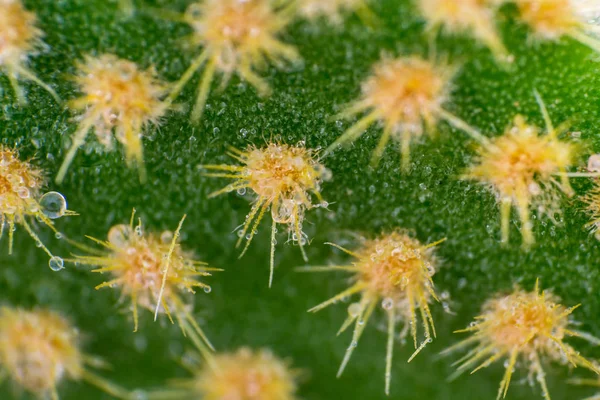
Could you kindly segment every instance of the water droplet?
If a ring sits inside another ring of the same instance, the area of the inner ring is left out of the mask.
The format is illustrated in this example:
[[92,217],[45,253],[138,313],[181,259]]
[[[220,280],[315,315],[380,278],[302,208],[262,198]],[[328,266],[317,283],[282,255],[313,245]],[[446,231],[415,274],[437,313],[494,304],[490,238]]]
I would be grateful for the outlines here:
[[212,288],[208,286],[207,286],[203,288],[204,292],[206,293],[210,293],[212,290]]
[[425,266],[430,277],[434,275],[436,271],[432,264],[428,262],[424,264],[426,265]]
[[57,256],[54,256],[50,258],[49,262],[49,266],[52,271],[59,271],[63,269],[64,267],[64,262],[62,258]]
[[25,187],[20,187],[17,189],[17,193],[18,197],[23,198],[21,199],[26,199],[30,197],[30,191]]
[[589,172],[600,172],[600,154],[594,154],[589,157],[588,162],[587,168]]
[[393,299],[389,298],[385,298],[382,302],[382,308],[386,310],[390,310],[393,308],[394,304],[394,303]]
[[48,192],[41,197],[39,201],[42,211],[44,215],[51,219],[56,219],[62,217],[65,213],[67,209],[67,204],[66,200],[63,195],[57,192]]
[[145,391],[139,389],[134,391],[131,394],[132,399],[135,400],[147,400],[148,397]]
[[404,276],[401,278],[400,285],[402,289],[406,288],[409,283],[410,282],[408,277],[406,276]]
[[169,230],[166,230],[161,233],[160,238],[161,242],[167,244],[165,243],[170,243],[173,239],[173,232]]
[[127,244],[131,235],[131,230],[129,226],[124,224],[119,224],[111,227],[108,233],[108,241],[115,246],[122,247]]
[[528,190],[531,195],[536,196],[540,195],[542,192],[542,190],[539,184],[535,182],[531,182],[528,186]]
[[349,305],[348,310],[348,314],[353,317],[357,317],[359,315],[361,307],[359,303],[353,303]]

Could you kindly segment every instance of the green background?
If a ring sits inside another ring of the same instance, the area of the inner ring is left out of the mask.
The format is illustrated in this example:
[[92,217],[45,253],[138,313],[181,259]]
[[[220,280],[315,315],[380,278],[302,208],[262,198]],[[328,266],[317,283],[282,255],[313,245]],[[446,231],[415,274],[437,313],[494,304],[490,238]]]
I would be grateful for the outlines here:
[[[183,213],[188,213],[182,236],[183,247],[195,251],[199,259],[226,270],[205,281],[214,286],[210,295],[200,291],[194,298],[195,314],[218,350],[232,350],[241,346],[268,347],[308,372],[298,395],[306,400],[357,399],[383,399],[385,339],[383,312],[378,308],[341,379],[334,377],[352,335],[334,336],[346,315],[347,304],[337,304],[313,316],[305,311],[348,286],[345,273],[299,274],[293,268],[304,264],[298,249],[278,239],[274,288],[268,289],[269,220],[265,221],[246,256],[239,261],[234,230],[249,212],[249,200],[234,193],[213,200],[206,196],[227,182],[200,176],[197,164],[233,162],[224,155],[227,144],[241,148],[251,143],[259,145],[278,135],[283,142],[324,148],[342,134],[350,122],[330,122],[329,118],[359,94],[359,85],[381,55],[428,54],[423,22],[408,1],[381,0],[372,5],[381,22],[370,30],[354,15],[341,27],[297,21],[288,30],[284,40],[297,45],[305,63],[286,71],[269,70],[265,73],[274,90],[270,99],[260,99],[251,87],[235,78],[224,92],[212,91],[201,124],[190,124],[187,112],[169,114],[157,129],[151,129],[144,143],[149,178],[145,186],[139,183],[136,171],[126,169],[121,151],[104,154],[94,140],[77,156],[62,187],[50,182],[49,189],[61,191],[80,216],[59,220],[56,225],[70,237],[81,240],[85,234],[103,238],[112,225],[126,222],[135,206],[150,230],[174,229]],[[402,175],[397,151],[389,146],[377,171],[367,166],[381,130],[373,126],[356,144],[323,160],[334,176],[321,191],[330,208],[308,212],[305,228],[313,243],[307,249],[312,266],[347,261],[347,257],[322,243],[331,241],[352,247],[354,233],[371,235],[398,227],[410,228],[423,243],[448,238],[437,250],[441,262],[434,278],[438,292],[449,293],[451,313],[445,313],[441,304],[432,305],[439,337],[410,364],[405,363],[412,352],[410,343],[395,348],[391,399],[494,399],[503,370],[502,363],[449,383],[451,360],[439,358],[438,352],[462,338],[451,332],[467,325],[491,293],[510,290],[515,282],[530,290],[538,276],[544,288],[552,288],[568,305],[583,304],[574,314],[582,329],[600,337],[599,244],[583,227],[588,220],[577,197],[564,200],[563,225],[554,227],[545,220],[535,222],[536,246],[528,253],[521,251],[517,225],[512,223],[510,247],[502,248],[499,243],[499,214],[493,195],[474,183],[458,180],[473,156],[473,142],[464,134],[441,123],[437,137],[412,147],[413,172]],[[599,149],[600,97],[600,66],[591,50],[567,39],[558,43],[534,43],[524,28],[515,23],[509,6],[499,17],[505,42],[516,58],[514,71],[500,70],[487,50],[464,38],[444,38],[438,42],[438,54],[461,67],[448,109],[491,136],[500,134],[518,112],[540,126],[543,121],[533,95],[534,87],[543,95],[555,124],[568,120],[588,145],[589,153]],[[131,389],[163,387],[169,378],[188,376],[177,362],[190,344],[165,319],[153,324],[151,312],[141,313],[140,332],[133,334],[131,316],[115,290],[93,290],[103,277],[71,264],[60,273],[49,270],[46,256],[21,227],[16,233],[14,254],[8,257],[5,237],[0,254],[0,302],[16,306],[45,306],[65,313],[84,333],[85,351],[104,357],[114,368],[101,374]],[[124,20],[115,3],[104,0],[31,0],[25,4],[37,13],[49,48],[31,61],[31,67],[66,100],[77,95],[70,77],[75,71],[74,62],[89,53],[111,52],[147,67],[154,64],[163,79],[174,81],[181,75],[194,55],[183,49],[181,38],[190,32],[187,26],[139,14]],[[27,83],[28,106],[17,106],[6,78],[1,76],[0,142],[20,147],[23,157],[36,155],[36,163],[54,177],[65,153],[64,147],[76,126],[69,111],[58,105],[42,89]],[[546,368],[553,399],[577,399],[594,394],[594,388],[574,388],[566,383],[567,377],[592,374],[556,366]],[[85,384],[64,382],[60,387],[61,399],[104,399],[108,396]],[[521,369],[508,392],[510,400],[540,398],[540,389],[528,387]],[[54,252],[67,258],[72,250],[66,243],[56,240],[47,228],[38,232]],[[600,357],[600,350],[579,340],[570,340],[585,356]],[[27,398],[6,383],[0,390],[0,398]],[[182,100],[193,102],[198,76],[185,89]],[[185,1],[166,1],[155,6],[184,11]],[[573,182],[579,195],[590,187],[588,179]]]

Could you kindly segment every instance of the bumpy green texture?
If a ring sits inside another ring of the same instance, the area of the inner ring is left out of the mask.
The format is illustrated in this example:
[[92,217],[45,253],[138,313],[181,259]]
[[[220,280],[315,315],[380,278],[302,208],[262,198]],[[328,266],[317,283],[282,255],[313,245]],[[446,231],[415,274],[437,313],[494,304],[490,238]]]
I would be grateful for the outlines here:
[[[349,122],[332,122],[329,118],[359,94],[359,84],[382,54],[428,54],[423,22],[407,0],[380,0],[371,6],[381,21],[370,30],[354,15],[341,27],[298,22],[291,26],[285,39],[297,45],[305,64],[287,71],[267,70],[274,91],[269,99],[258,98],[254,89],[235,78],[224,92],[213,91],[201,124],[191,125],[187,112],[173,112],[145,139],[145,156],[149,180],[141,186],[136,171],[126,169],[121,152],[103,153],[92,144],[78,154],[63,186],[48,186],[63,193],[80,216],[60,219],[56,226],[77,241],[85,235],[103,238],[112,225],[126,222],[135,206],[150,230],[174,229],[183,213],[188,213],[182,232],[182,243],[201,259],[226,270],[207,280],[214,286],[210,295],[200,291],[195,297],[195,314],[218,350],[231,350],[240,346],[269,347],[307,372],[299,395],[306,400],[357,399],[384,399],[385,326],[381,308],[367,328],[342,378],[334,377],[351,335],[334,336],[347,314],[347,303],[335,305],[313,316],[305,311],[348,286],[345,273],[306,274],[293,271],[304,263],[298,249],[278,239],[274,287],[268,290],[269,221],[265,221],[246,256],[238,261],[235,230],[249,210],[248,199],[234,193],[212,200],[206,195],[226,182],[200,176],[198,164],[231,162],[224,154],[228,144],[240,148],[277,137],[290,145],[304,140],[309,147],[327,147],[349,126]],[[396,347],[390,398],[401,400],[494,399],[503,372],[502,363],[448,383],[452,360],[439,358],[438,352],[464,337],[451,332],[468,325],[490,293],[509,290],[517,283],[530,290],[538,276],[544,288],[552,288],[567,305],[583,304],[574,314],[582,329],[600,337],[600,245],[583,227],[588,220],[577,197],[564,200],[564,220],[561,226],[535,222],[536,246],[527,253],[521,251],[517,226],[512,224],[510,247],[499,246],[499,212],[494,197],[481,187],[458,179],[474,155],[473,142],[464,134],[441,123],[437,137],[412,148],[413,172],[402,175],[398,153],[390,145],[376,171],[368,163],[381,131],[376,126],[347,150],[340,150],[323,160],[334,176],[321,190],[330,207],[308,213],[304,228],[313,241],[307,249],[311,265],[348,261],[346,256],[322,243],[329,241],[351,246],[353,232],[371,235],[398,227],[410,228],[423,243],[449,238],[436,249],[441,261],[435,280],[438,292],[449,292],[451,313],[444,313],[441,305],[432,306],[439,337],[410,364],[405,363],[412,352],[410,344]],[[507,46],[517,59],[513,71],[499,69],[488,50],[465,38],[441,39],[437,55],[462,66],[448,108],[490,136],[500,134],[518,112],[540,126],[543,122],[532,92],[537,88],[546,101],[554,122],[570,121],[573,131],[579,131],[590,152],[600,151],[600,65],[590,50],[570,40],[539,44],[528,42],[527,30],[513,22],[509,6],[500,21]],[[0,242],[0,302],[13,305],[50,307],[67,314],[85,335],[85,351],[104,357],[114,368],[102,374],[131,389],[161,387],[171,378],[188,376],[177,361],[191,345],[166,319],[153,324],[151,312],[141,313],[140,332],[136,333],[125,305],[119,305],[117,291],[93,289],[104,277],[69,263],[60,273],[49,270],[46,256],[21,228],[16,232],[14,255],[7,256],[7,241]],[[30,66],[66,100],[76,95],[70,77],[75,71],[74,62],[88,53],[112,52],[146,66],[154,64],[162,78],[173,81],[181,75],[194,55],[183,50],[181,38],[190,32],[186,26],[139,13],[125,20],[114,3],[103,0],[30,0],[24,3],[38,14],[48,49],[34,59]],[[76,125],[69,113],[40,88],[26,83],[29,105],[18,107],[5,77],[0,77],[3,92],[0,102],[0,143],[20,146],[23,156],[36,156],[35,163],[55,175]],[[581,398],[595,393],[593,388],[570,388],[566,378],[589,372],[553,367],[547,369],[551,393],[555,400]],[[59,388],[62,400],[109,398],[90,386],[67,382]],[[520,370],[508,393],[511,400],[537,398],[540,389],[516,382],[525,376]],[[74,250],[45,230],[39,232],[50,248],[65,258]],[[572,339],[584,355],[600,359],[600,349]],[[26,398],[6,383],[0,389],[0,398]],[[186,1],[164,1],[153,6],[183,11]],[[193,103],[198,75],[181,98]],[[579,194],[591,186],[582,178],[573,183]]]

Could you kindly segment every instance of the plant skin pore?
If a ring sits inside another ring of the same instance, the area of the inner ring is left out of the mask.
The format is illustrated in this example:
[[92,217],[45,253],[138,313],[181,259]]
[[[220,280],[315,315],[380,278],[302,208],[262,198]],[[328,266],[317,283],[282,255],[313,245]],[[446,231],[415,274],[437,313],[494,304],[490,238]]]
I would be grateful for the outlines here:
[[137,165],[142,183],[146,178],[143,156],[142,135],[149,124],[156,125],[168,109],[169,104],[161,100],[166,94],[166,86],[158,80],[153,69],[142,70],[133,62],[119,58],[111,54],[105,54],[98,57],[87,56],[84,62],[78,65],[79,71],[75,78],[82,95],[69,103],[71,109],[80,114],[77,118],[79,125],[73,136],[71,147],[67,153],[56,178],[57,183],[61,183],[77,151],[85,142],[87,136],[92,130],[101,144],[108,150],[114,149],[114,138],[124,146],[126,162],[128,166]]
[[573,0],[514,0],[519,10],[520,19],[532,29],[533,37],[537,39],[548,40],[558,40],[563,37],[569,37],[589,47],[597,52],[600,52],[600,40],[589,34],[596,29],[591,25],[586,22],[586,6],[580,6]]
[[176,99],[185,85],[199,69],[203,68],[203,73],[200,81],[197,98],[191,115],[192,121],[197,122],[201,119],[214,78],[218,72],[221,76],[221,89],[225,88],[232,76],[236,74],[255,88],[261,96],[270,94],[270,88],[267,82],[257,74],[257,70],[263,70],[269,62],[281,69],[287,64],[298,62],[300,57],[295,47],[284,43],[278,38],[294,16],[273,7],[270,0],[206,0],[202,2],[191,3],[182,19],[194,30],[189,43],[194,47],[202,47],[203,49],[170,92],[168,99],[171,103]]
[[135,6],[133,2],[133,0],[119,0],[119,7],[120,9],[126,17],[132,17],[135,13]]
[[21,388],[41,399],[58,400],[57,386],[64,380],[84,381],[97,387],[118,399],[129,399],[129,392],[94,374],[89,368],[106,366],[102,360],[82,353],[79,345],[80,337],[77,329],[61,315],[52,311],[42,309],[28,310],[3,306],[0,310],[0,370],[3,376],[9,377]]
[[451,67],[438,65],[415,56],[393,59],[385,57],[373,67],[373,74],[363,82],[361,98],[351,104],[334,118],[348,119],[358,115],[364,114],[361,118],[330,146],[325,150],[326,155],[339,146],[352,143],[362,135],[368,127],[378,122],[383,125],[383,134],[373,154],[371,162],[373,166],[377,165],[390,139],[396,139],[400,144],[403,171],[408,171],[410,164],[410,145],[421,138],[424,133],[434,134],[439,121],[444,120],[460,129],[467,130],[468,135],[479,135],[464,122],[443,109],[443,105],[448,101],[452,79],[456,72]]
[[495,56],[497,60],[504,62],[508,61],[508,52],[504,46],[497,28],[495,19],[497,8],[502,4],[497,0],[461,0],[457,1],[437,0],[418,0],[419,9],[426,20],[428,28],[435,36],[440,29],[450,34],[461,34],[466,33],[471,35],[489,48]]
[[543,135],[540,128],[526,123],[522,116],[516,116],[513,123],[501,136],[480,142],[475,163],[467,171],[463,178],[476,180],[487,186],[497,197],[501,210],[502,243],[507,245],[509,238],[511,208],[515,208],[519,216],[524,249],[530,248],[535,241],[532,229],[533,225],[530,215],[533,208],[539,215],[545,215],[558,225],[555,216],[560,213],[560,193],[571,196],[574,194],[568,178],[578,174],[569,174],[566,170],[574,164],[580,149],[576,144],[559,139],[562,128],[554,128],[543,102],[536,92],[546,123],[546,133]]
[[[301,271],[310,272],[345,271],[353,273],[351,286],[325,302],[312,308],[308,312],[317,312],[344,298],[360,293],[360,301],[351,304],[348,308],[349,315],[338,332],[338,336],[354,323],[355,325],[352,341],[346,352],[344,359],[338,371],[338,377],[342,374],[355,348],[370,317],[379,303],[387,315],[388,325],[388,337],[386,361],[385,392],[389,395],[390,388],[393,347],[396,335],[395,326],[400,322],[405,323],[399,337],[405,338],[410,332],[416,350],[409,359],[409,362],[431,342],[436,335],[433,319],[429,306],[432,301],[439,301],[435,292],[432,278],[436,271],[436,261],[431,249],[446,239],[425,246],[402,231],[395,231],[364,243],[358,250],[352,251],[330,243],[330,244],[355,258],[353,264],[302,268]],[[421,318],[424,338],[420,344],[418,341],[417,322],[418,318],[417,313]]]
[[226,399],[245,400],[296,400],[297,382],[300,372],[291,368],[289,361],[279,359],[268,349],[253,350],[247,347],[243,347],[234,352],[228,353],[218,353],[213,356],[211,363],[204,362],[197,356],[189,359],[185,366],[194,376],[193,378],[181,379],[173,383],[171,388],[155,393],[148,393],[148,400],[178,400],[184,398],[201,398],[205,400],[222,400]]
[[92,272],[111,275],[112,279],[96,286],[96,290],[107,287],[120,287],[122,296],[130,298],[134,324],[134,332],[138,331],[138,311],[140,307],[154,312],[156,321],[158,314],[166,314],[171,322],[177,321],[184,335],[188,336],[206,356],[213,348],[203,331],[191,315],[192,304],[186,303],[183,295],[187,293],[195,294],[196,288],[202,289],[208,294],[211,290],[210,286],[197,280],[197,278],[211,276],[211,272],[221,270],[207,267],[206,263],[193,260],[188,252],[184,251],[178,241],[185,215],[175,232],[165,231],[160,234],[145,231],[140,218],[135,226],[134,209],[129,225],[115,225],[109,230],[106,241],[88,237],[105,249],[99,250],[80,245],[78,246],[92,255],[76,256],[71,261],[78,264],[97,266]]
[[[245,254],[254,236],[261,221],[269,209],[272,219],[269,288],[272,284],[274,267],[274,250],[276,242],[276,228],[278,224],[287,226],[290,239],[299,246],[305,261],[307,260],[304,248],[307,239],[303,231],[303,223],[306,211],[318,207],[327,207],[327,203],[321,198],[320,189],[322,181],[329,179],[330,173],[319,161],[315,151],[306,148],[302,145],[292,146],[285,144],[271,143],[262,148],[251,145],[244,152],[231,147],[227,154],[243,165],[201,165],[200,168],[220,172],[204,174],[205,176],[232,179],[234,182],[208,196],[213,197],[234,191],[241,193],[249,189],[254,193],[253,205],[239,234],[238,247],[246,238],[246,244],[239,258]],[[313,197],[317,200],[315,204]]]
[[59,257],[54,255],[43,243],[34,231],[33,226],[36,220],[50,228],[57,235],[61,235],[56,229],[52,220],[64,216],[77,215],[67,209],[66,199],[59,193],[55,192],[42,193],[42,189],[47,182],[43,171],[35,167],[28,162],[20,160],[17,149],[13,149],[0,145],[0,239],[3,237],[5,226],[8,232],[9,254],[12,254],[13,242],[13,237],[16,225],[21,225],[35,241],[38,246],[50,257],[49,265],[54,270],[63,269],[63,260]]
[[453,378],[472,368],[471,374],[501,359],[506,359],[504,376],[500,384],[497,399],[505,398],[508,390],[514,369],[520,358],[527,367],[529,373],[528,378],[532,385],[535,379],[541,387],[544,400],[550,400],[542,363],[550,361],[585,368],[599,374],[600,370],[591,362],[583,357],[572,347],[563,341],[568,337],[579,337],[597,344],[599,340],[586,333],[572,330],[570,316],[578,306],[567,308],[559,303],[559,299],[551,293],[539,290],[539,282],[537,282],[534,291],[530,292],[517,288],[510,294],[496,296],[486,301],[482,308],[482,312],[469,327],[457,332],[473,334],[472,336],[445,350],[444,355],[476,345],[476,346],[457,362],[458,368]]
[[22,104],[26,104],[26,98],[23,90],[18,82],[19,78],[32,81],[52,95],[56,101],[61,102],[57,94],[52,88],[43,82],[27,67],[28,59],[42,44],[43,33],[37,26],[37,18],[35,14],[26,10],[20,0],[0,0],[0,71],[6,74],[12,86],[18,101]]

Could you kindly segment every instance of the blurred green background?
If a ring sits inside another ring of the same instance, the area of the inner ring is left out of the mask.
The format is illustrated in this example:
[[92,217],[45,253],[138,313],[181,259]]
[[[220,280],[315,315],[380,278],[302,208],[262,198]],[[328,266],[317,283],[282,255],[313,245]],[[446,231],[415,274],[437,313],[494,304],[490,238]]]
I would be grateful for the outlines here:
[[[197,164],[231,162],[224,153],[227,145],[243,148],[250,143],[260,145],[278,134],[285,143],[305,141],[308,147],[322,148],[333,142],[351,123],[329,121],[342,106],[358,96],[360,83],[381,55],[428,54],[424,24],[408,0],[374,0],[372,8],[381,21],[371,30],[353,15],[340,27],[302,21],[292,24],[284,39],[296,45],[304,59],[303,65],[284,71],[269,69],[266,74],[274,90],[271,98],[259,98],[253,88],[235,78],[224,92],[212,91],[201,124],[190,124],[187,112],[169,114],[158,128],[150,130],[144,143],[149,180],[141,186],[136,171],[127,169],[121,152],[103,153],[94,140],[78,154],[62,187],[50,182],[49,189],[61,191],[80,216],[58,220],[57,227],[71,237],[82,241],[85,234],[103,238],[112,225],[126,222],[134,206],[150,230],[174,229],[185,212],[182,245],[222,271],[206,281],[214,286],[210,295],[200,291],[194,298],[196,316],[218,350],[232,350],[241,346],[268,347],[308,372],[298,395],[306,400],[357,399],[384,399],[385,320],[380,309],[370,322],[342,378],[334,377],[352,335],[334,336],[346,315],[347,304],[338,304],[312,316],[305,311],[348,286],[345,273],[299,274],[293,268],[304,264],[298,249],[278,239],[274,288],[268,289],[269,222],[265,220],[247,255],[239,261],[235,230],[249,211],[249,199],[233,193],[213,200],[206,196],[227,182],[200,176]],[[583,304],[574,314],[580,329],[600,337],[600,245],[583,227],[588,220],[577,197],[564,200],[563,225],[554,227],[547,220],[535,221],[536,246],[529,253],[521,252],[518,225],[512,224],[510,247],[502,248],[499,243],[499,213],[493,196],[481,187],[458,179],[473,156],[473,144],[464,134],[441,123],[437,137],[412,148],[412,173],[403,176],[397,151],[390,145],[378,169],[370,169],[369,160],[381,131],[375,126],[348,150],[340,150],[323,161],[334,175],[321,191],[331,207],[308,212],[304,228],[313,241],[307,249],[312,266],[346,261],[348,257],[322,243],[329,241],[352,247],[354,233],[372,235],[399,227],[411,229],[422,243],[449,238],[436,249],[441,261],[435,280],[438,292],[449,293],[450,314],[439,304],[432,306],[439,337],[409,365],[405,362],[413,351],[410,344],[395,347],[391,399],[494,399],[503,373],[502,363],[448,383],[452,363],[437,353],[462,338],[451,331],[467,326],[485,299],[494,292],[509,290],[517,283],[530,290],[538,276],[544,288],[551,288],[568,305]],[[514,71],[500,70],[488,51],[467,38],[444,38],[438,42],[438,55],[461,67],[448,109],[491,136],[500,134],[518,112],[540,126],[543,121],[533,95],[534,87],[543,95],[555,124],[568,120],[592,153],[600,148],[600,65],[594,52],[574,42],[533,43],[526,29],[515,23],[509,6],[499,17],[505,42],[516,58]],[[140,332],[134,334],[131,316],[116,290],[93,290],[103,277],[71,264],[58,273],[48,269],[46,256],[21,227],[16,233],[14,254],[8,257],[6,239],[0,243],[0,302],[23,307],[44,306],[63,312],[85,333],[85,351],[104,357],[114,368],[101,374],[129,388],[160,388],[171,378],[188,376],[177,360],[192,346],[164,318],[155,324],[149,311],[141,314]],[[162,79],[174,81],[181,75],[194,55],[183,49],[181,38],[190,32],[186,26],[138,13],[131,19],[124,18],[115,3],[104,0],[31,0],[24,3],[38,14],[48,48],[32,60],[31,67],[66,100],[77,95],[70,77],[75,71],[74,62],[87,54],[114,53],[145,66],[155,65]],[[26,84],[29,105],[18,107],[5,76],[1,76],[0,138],[2,144],[16,145],[53,179],[64,156],[64,147],[76,127],[71,114],[36,85]],[[568,386],[567,378],[592,374],[551,365],[546,370],[553,400],[581,398],[593,394],[595,389]],[[108,396],[85,384],[64,382],[60,388],[61,400],[104,399]],[[512,400],[541,398],[540,390],[527,384],[524,371],[520,369],[507,395]],[[40,229],[40,235],[54,252],[67,258],[74,249],[54,238],[49,229]],[[600,358],[600,350],[579,340],[569,341],[586,356]],[[138,4],[183,11],[186,0]],[[29,398],[5,382],[0,389],[0,398]],[[180,99],[194,101],[197,75]],[[589,180],[574,181],[578,194],[589,188]]]

